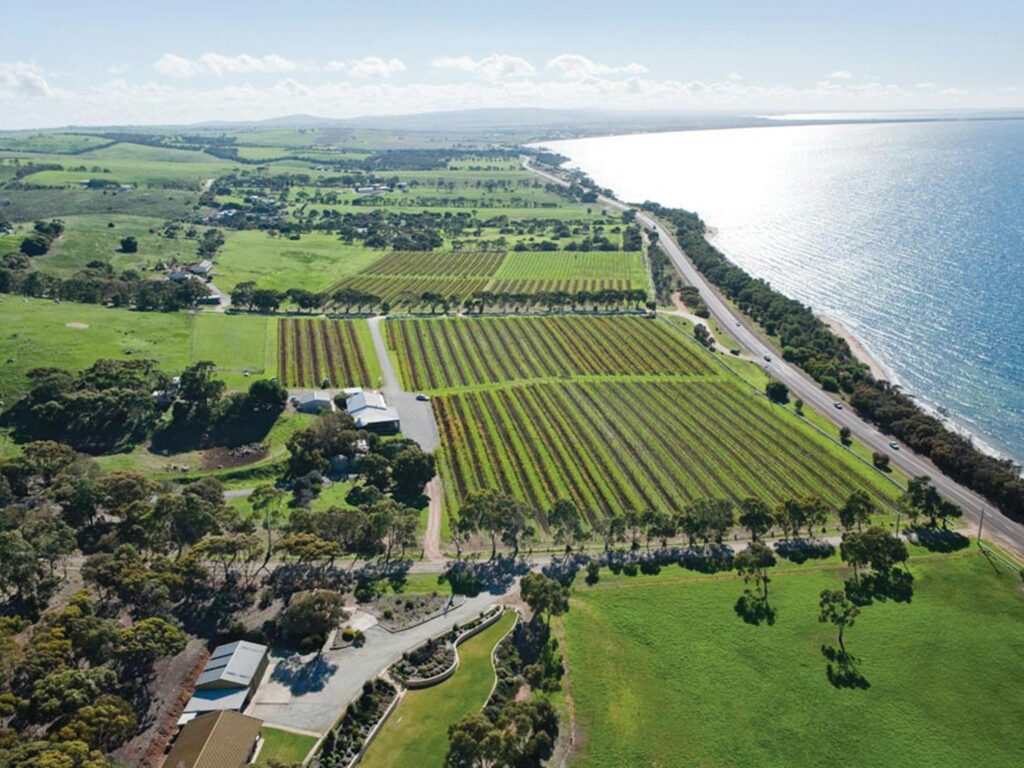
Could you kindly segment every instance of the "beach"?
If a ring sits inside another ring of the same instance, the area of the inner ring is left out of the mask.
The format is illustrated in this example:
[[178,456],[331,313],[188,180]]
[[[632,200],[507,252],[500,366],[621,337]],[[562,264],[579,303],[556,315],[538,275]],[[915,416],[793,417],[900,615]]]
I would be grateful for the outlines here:
[[816,316],[826,324],[835,335],[845,340],[858,361],[868,366],[875,379],[882,380],[889,380],[890,376],[886,373],[884,368],[878,359],[874,357],[861,341],[860,341],[838,321],[823,314],[815,312]]

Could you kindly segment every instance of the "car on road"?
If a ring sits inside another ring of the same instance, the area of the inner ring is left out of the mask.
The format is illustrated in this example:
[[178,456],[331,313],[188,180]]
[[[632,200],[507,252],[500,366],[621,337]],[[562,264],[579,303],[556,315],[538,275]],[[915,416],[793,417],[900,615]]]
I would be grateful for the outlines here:
[[893,450],[897,451],[900,450],[900,446],[896,441],[892,441],[889,443],[889,447]]
[[430,401],[430,396],[426,394],[422,393],[418,393],[415,400],[425,402]]
[[842,403],[837,401],[833,403],[834,408],[838,410],[842,410],[844,407]]
[[766,355],[762,356],[765,361],[770,363],[772,361],[772,357],[771,356],[766,354]]

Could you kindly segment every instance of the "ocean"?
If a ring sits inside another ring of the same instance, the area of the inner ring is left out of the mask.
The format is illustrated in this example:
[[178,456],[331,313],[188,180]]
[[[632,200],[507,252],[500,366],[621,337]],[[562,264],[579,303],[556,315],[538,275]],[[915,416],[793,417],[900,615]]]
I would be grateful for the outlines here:
[[738,265],[845,326],[883,366],[892,381],[972,434],[980,445],[1018,461],[1024,460],[1024,119],[793,125],[606,137],[545,143],[620,197],[630,202],[648,200],[696,211],[713,230],[713,242]]

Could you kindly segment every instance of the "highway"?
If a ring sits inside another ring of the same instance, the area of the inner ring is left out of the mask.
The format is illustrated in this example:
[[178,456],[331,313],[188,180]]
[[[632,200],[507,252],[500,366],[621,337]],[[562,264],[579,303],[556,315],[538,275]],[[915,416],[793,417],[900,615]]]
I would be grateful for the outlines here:
[[[751,354],[774,379],[785,384],[793,396],[801,399],[838,427],[849,427],[853,437],[871,449],[889,455],[891,465],[912,476],[928,475],[941,494],[961,507],[964,512],[964,522],[970,530],[976,531],[984,510],[983,535],[1024,558],[1024,527],[1006,516],[983,498],[945,475],[929,460],[908,449],[895,450],[889,446],[893,439],[859,417],[849,407],[835,408],[837,400],[797,367],[783,360],[745,325],[741,313],[725,302],[696,268],[682,250],[671,231],[648,214],[613,198],[600,196],[600,203],[619,211],[636,210],[636,221],[650,232],[657,234],[660,243],[685,280],[698,289],[714,320],[734,337],[744,350]],[[570,186],[565,180],[531,165],[524,159],[523,164],[526,169],[561,186]]]

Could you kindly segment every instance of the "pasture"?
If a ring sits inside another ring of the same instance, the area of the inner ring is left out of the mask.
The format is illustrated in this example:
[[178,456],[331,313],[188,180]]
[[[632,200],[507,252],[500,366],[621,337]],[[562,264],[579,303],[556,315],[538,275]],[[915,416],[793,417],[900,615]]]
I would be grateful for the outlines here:
[[278,371],[283,386],[319,388],[326,379],[332,388],[361,386],[368,387],[377,385],[380,375],[380,369],[373,349],[366,321],[356,320],[343,321],[293,318],[280,320],[278,327]]
[[360,763],[365,768],[400,766],[414,766],[418,768],[443,767],[448,746],[447,727],[464,716],[481,710],[486,703],[495,679],[491,653],[495,645],[513,626],[515,613],[507,613],[492,626],[464,642],[458,649],[460,664],[458,671],[448,680],[431,688],[407,692]]
[[239,283],[253,280],[258,287],[285,290],[292,288],[304,288],[311,291],[320,291],[331,287],[343,277],[354,273],[370,265],[383,256],[381,251],[358,246],[345,245],[332,235],[320,233],[306,233],[298,240],[270,236],[260,230],[226,231],[226,243],[217,255],[215,283],[222,289],[229,292]]
[[265,317],[180,313],[147,313],[82,304],[64,303],[0,295],[0,388],[7,403],[23,394],[27,386],[26,371],[36,367],[54,366],[77,370],[87,367],[100,358],[144,358],[156,360],[167,374],[176,374],[193,362],[211,359],[218,367],[218,374],[233,388],[245,387],[249,382],[242,372],[248,370],[255,375],[275,376],[273,354],[267,355],[276,340],[276,327]]
[[608,577],[605,570],[594,588],[577,581],[569,613],[563,618],[577,729],[577,752],[569,764],[577,768],[616,768],[627,765],[755,766],[793,768],[830,765],[959,767],[965,765],[1010,766],[1024,763],[1024,734],[1018,726],[1024,718],[1024,633],[1020,632],[1024,601],[1018,575],[996,568],[976,549],[953,555],[930,555],[914,548],[909,566],[915,578],[912,603],[878,602],[864,609],[845,639],[870,687],[863,689],[836,689],[827,681],[821,645],[835,643],[834,627],[817,622],[819,591],[840,588],[849,571],[835,564],[779,565],[771,587],[778,620],[774,625],[750,626],[739,619],[732,608],[743,589],[743,581],[730,575],[700,576],[671,565],[655,577]]

